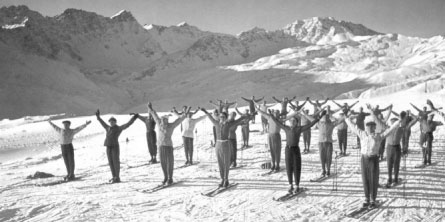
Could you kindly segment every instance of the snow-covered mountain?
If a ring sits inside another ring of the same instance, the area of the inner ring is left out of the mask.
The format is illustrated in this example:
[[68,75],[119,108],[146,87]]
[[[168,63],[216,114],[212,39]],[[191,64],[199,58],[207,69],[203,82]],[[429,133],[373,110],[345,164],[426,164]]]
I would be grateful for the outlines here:
[[142,26],[129,11],[123,10],[111,16],[105,16],[77,9],[67,9],[62,14],[52,17],[46,17],[24,6],[13,6],[0,8],[0,71],[2,75],[0,103],[0,118],[59,113],[89,114],[99,107],[106,112],[143,111],[143,104],[148,100],[155,102],[162,109],[167,109],[179,102],[198,106],[210,99],[221,98],[235,99],[241,96],[258,95],[272,96],[297,95],[301,97],[372,96],[400,91],[428,82],[428,88],[439,91],[443,86],[441,76],[444,65],[444,40],[441,36],[428,39],[401,36],[397,34],[381,34],[362,25],[336,20],[332,18],[312,18],[295,22],[275,31],[270,31],[257,27],[234,36],[226,34],[204,31],[185,22],[173,26],[147,25]]

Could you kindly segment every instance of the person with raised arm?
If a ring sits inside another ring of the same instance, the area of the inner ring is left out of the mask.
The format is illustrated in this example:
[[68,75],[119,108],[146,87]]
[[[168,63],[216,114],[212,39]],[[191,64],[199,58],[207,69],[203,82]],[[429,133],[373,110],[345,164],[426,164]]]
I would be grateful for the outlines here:
[[224,105],[222,100],[217,99],[218,103],[219,104],[212,102],[210,99],[209,103],[213,106],[214,106],[216,110],[220,113],[224,110],[223,109]]
[[300,106],[299,101],[295,100],[295,103],[297,104],[294,105],[291,100],[289,103],[289,104],[293,110],[298,111],[302,109],[309,99],[309,97],[307,97],[305,101],[304,101]]
[[226,112],[227,113],[229,112],[229,108],[232,106],[233,106],[237,104],[236,100],[235,102],[228,102],[227,98],[224,103],[222,100],[218,100],[221,104],[222,102],[222,112]]
[[[256,113],[255,108],[255,103],[257,103],[263,100],[265,98],[263,97],[260,99],[255,99],[255,98],[253,95],[251,99],[247,99],[243,97],[240,97],[244,100],[249,103],[250,114],[251,113]],[[254,114],[252,121],[252,123],[255,123],[255,118],[256,114]]]
[[65,126],[62,129],[49,120],[47,121],[59,135],[59,139],[61,147],[62,156],[66,167],[67,174],[64,178],[65,181],[70,181],[75,179],[75,173],[74,175],[75,165],[74,154],[74,150],[72,142],[74,137],[74,135],[78,133],[89,125],[92,121],[86,121],[86,123],[75,128],[74,129],[70,128],[72,122],[66,120],[61,123]]
[[[283,123],[270,112],[268,116],[277,126],[285,131],[286,135],[286,141],[285,156],[286,168],[288,180],[290,186],[289,193],[296,193],[300,191],[299,185],[300,181],[301,171],[301,155],[300,151],[299,144],[300,137],[302,132],[308,130],[320,120],[327,112],[323,111],[320,116],[320,117],[313,121],[308,125],[304,126],[300,126],[298,122],[298,118],[291,118],[289,127]],[[294,178],[296,187],[294,191],[293,182]]]
[[[280,132],[281,128],[273,121],[271,115],[257,107],[258,112],[260,112],[261,116],[267,120],[269,124],[268,137],[268,142],[271,155],[272,164],[271,168],[271,171],[276,171],[277,173],[280,169],[281,151],[281,136]],[[274,115],[278,120],[280,117],[280,112],[279,110],[275,110],[275,112],[271,114]]]
[[117,124],[117,120],[112,116],[108,121],[110,125],[105,123],[100,116],[100,112],[99,108],[96,112],[97,119],[106,131],[106,137],[103,145],[107,147],[106,151],[108,160],[108,161],[112,175],[112,179],[109,180],[110,183],[117,183],[121,182],[120,177],[120,148],[118,139],[122,131],[126,129],[133,124],[136,119],[138,118],[139,114],[130,114],[133,115],[129,122],[123,125],[119,126]]
[[[431,107],[431,111],[425,112],[425,108],[423,114],[427,113],[427,119],[423,124],[423,130],[425,137],[426,146],[421,145],[423,152],[423,164],[426,165],[431,165],[432,148],[432,144],[434,139],[434,135],[433,134],[437,127],[443,125],[443,123],[439,121],[434,121],[434,114],[439,114],[439,115],[442,119],[444,116],[442,112],[438,111],[438,109],[434,107],[433,103],[429,100],[427,100],[427,104]],[[424,117],[420,117],[418,118],[422,118]]]
[[186,116],[182,123],[182,131],[183,141],[186,159],[186,161],[185,165],[193,165],[193,154],[194,146],[193,148],[194,136],[194,132],[196,124],[205,119],[207,117],[204,115],[202,116],[194,119],[191,117],[195,114],[200,110],[199,106],[198,109],[194,112],[190,112],[190,108],[181,114]]
[[[382,140],[386,137],[393,131],[397,128],[400,121],[396,121],[391,127],[382,132],[376,132],[376,125],[379,124],[380,126],[380,121],[376,122],[372,121],[366,123],[366,128],[363,130],[359,129],[356,124],[352,122],[350,114],[347,114],[346,122],[353,133],[360,137],[362,146],[361,151],[361,168],[363,188],[364,188],[365,200],[362,207],[377,208],[376,201],[379,183],[379,150]],[[369,105],[371,109],[371,113],[375,116],[378,114],[378,110],[373,108]]]
[[216,128],[217,136],[216,149],[215,149],[220,172],[221,182],[219,185],[221,187],[229,187],[229,182],[228,178],[230,166],[231,149],[228,139],[229,133],[229,129],[235,126],[239,125],[246,119],[250,118],[250,116],[243,116],[235,121],[229,122],[227,121],[228,117],[227,113],[223,112],[220,114],[219,121],[213,118],[211,114],[207,112],[207,110],[201,107],[201,109],[207,116]]
[[[409,123],[415,119],[419,120],[418,119],[418,117],[414,115],[411,114],[410,110],[406,110],[408,111],[402,111],[400,114],[393,111],[391,111],[394,115],[401,119],[401,125],[403,128],[403,132],[401,141],[402,151],[402,155],[407,155],[408,153],[409,145],[409,141],[411,133],[411,127],[412,127]],[[402,114],[406,114],[405,115],[403,118]]]
[[[157,141],[159,142],[158,148],[160,153],[160,157],[161,167],[164,175],[164,179],[162,183],[164,185],[171,185],[173,182],[173,178],[172,180],[174,165],[173,146],[172,139],[171,139],[174,129],[186,118],[186,114],[182,115],[173,122],[169,124],[168,117],[164,116],[160,118],[157,113],[152,107],[152,105],[149,101],[148,106],[148,111],[153,117],[157,125],[158,135]],[[188,113],[190,112],[191,107],[188,107],[185,113]]]
[[[371,114],[369,113],[363,112],[363,107],[360,107],[359,112],[356,112],[352,110],[351,113],[352,114],[356,116],[356,123],[358,128],[362,130],[365,130],[365,122],[366,116],[368,116]],[[357,148],[360,149],[361,147],[360,140],[358,136],[357,137]]]
[[[406,112],[402,111],[399,116],[400,116],[400,121],[396,128],[387,136],[386,141],[386,146],[388,174],[388,178],[386,186],[387,188],[391,187],[393,181],[396,185],[398,182],[398,176],[400,167],[400,163],[402,152],[400,143],[404,133],[405,129],[413,126],[417,121],[417,119],[414,119],[410,122],[406,123]],[[376,122],[380,122],[378,123],[386,128],[390,128],[384,121],[379,118],[375,118]],[[391,125],[392,125],[399,120],[398,118],[391,118]],[[392,174],[394,168],[394,182],[392,179]]]
[[341,105],[334,100],[331,101],[338,106],[346,116],[351,110],[359,101],[357,101],[351,105],[349,105],[349,104],[345,102],[344,105]]
[[[236,131],[238,127],[238,125],[232,126],[234,127],[229,128],[229,133],[228,138],[230,145],[231,151],[230,166],[232,167],[236,167],[237,165],[237,138]],[[227,121],[230,123],[234,121],[237,114],[236,112],[232,112],[229,117]]]
[[[267,113],[267,109],[274,106],[275,105],[266,105],[266,100],[264,100],[262,104],[255,103],[258,107],[257,106],[257,110],[260,110],[266,113]],[[262,133],[264,133],[268,132],[269,123],[267,119],[267,118],[262,115],[261,114],[262,129],[263,129]]]
[[[154,120],[153,116],[148,112],[147,111],[148,115],[147,117],[139,115],[138,114],[138,119],[145,123],[146,129],[146,137],[149,153],[151,157],[149,164],[152,164],[157,163],[157,158],[156,160],[157,152],[157,141],[155,127],[156,127],[156,123]],[[148,108],[148,103],[147,106]]]
[[319,102],[319,100],[315,100],[313,103],[309,98],[308,102],[313,105],[314,111],[314,113],[319,111],[320,109],[321,111],[322,106],[326,104],[329,100],[329,98],[325,98],[327,99],[323,102]]
[[434,111],[428,111],[426,106],[423,107],[423,110],[419,109],[418,107],[411,103],[410,104],[414,109],[418,111],[418,115],[417,115],[420,119],[419,118],[420,136],[419,141],[420,147],[424,148],[427,141],[427,137],[426,133],[428,129],[428,122],[427,124],[428,119],[428,115]]
[[281,100],[280,100],[273,96],[272,98],[276,101],[276,102],[281,104],[281,116],[286,116],[288,112],[287,111],[287,107],[290,101],[294,100],[297,97],[295,96],[290,100],[289,101],[288,97],[285,97]]
[[[372,114],[376,114],[371,116],[374,118],[378,118],[382,120],[384,122],[388,122],[393,107],[392,105],[388,106],[389,108],[388,112],[387,113],[384,117],[382,111],[377,108],[378,106],[377,104],[376,108],[373,108],[373,110]],[[383,160],[384,158],[385,148],[386,142],[386,138],[383,138],[383,139],[380,145],[379,154],[380,160]],[[379,133],[383,132],[386,129],[385,126],[386,125],[378,124],[376,126],[376,131]]]
[[246,119],[245,119],[241,125],[242,134],[243,142],[243,147],[241,148],[248,148],[249,146],[250,126],[249,128],[249,126],[250,118],[252,118],[254,117],[253,114],[249,114],[249,110],[247,109],[246,109],[244,114],[240,112],[237,108],[236,106],[235,108],[236,112],[241,116],[249,116],[251,117]]

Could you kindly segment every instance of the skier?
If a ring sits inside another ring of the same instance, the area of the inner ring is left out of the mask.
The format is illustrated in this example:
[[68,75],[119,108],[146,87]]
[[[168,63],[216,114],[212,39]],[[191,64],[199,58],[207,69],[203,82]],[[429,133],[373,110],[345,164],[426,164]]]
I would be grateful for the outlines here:
[[237,108],[235,108],[236,112],[241,116],[251,116],[247,119],[245,119],[241,125],[242,134],[243,142],[243,147],[241,148],[248,148],[249,146],[249,137],[250,131],[249,124],[250,118],[251,118],[255,117],[253,115],[249,115],[249,111],[250,110],[246,109],[244,114],[240,112]]
[[313,103],[309,98],[308,102],[313,105],[314,109],[314,113],[318,112],[324,104],[325,105],[329,100],[329,98],[325,98],[327,99],[323,102],[319,102],[319,100],[315,100]]
[[295,96],[290,100],[289,101],[288,97],[284,97],[282,100],[278,100],[277,98],[273,96],[272,98],[276,101],[276,102],[281,104],[281,116],[286,116],[288,112],[287,111],[287,107],[288,103],[296,98],[296,96]]
[[[288,179],[290,186],[289,193],[299,192],[299,185],[301,173],[301,155],[300,151],[299,144],[300,137],[302,132],[308,130],[320,120],[327,112],[323,111],[320,116],[320,117],[310,123],[310,124],[303,127],[299,125],[297,117],[290,120],[290,125],[288,126],[284,124],[270,112],[268,116],[277,126],[285,131],[286,135],[286,144],[285,153],[286,167]],[[293,182],[293,178],[295,178],[295,183],[296,187],[294,191]]]
[[[338,125],[337,126],[337,132],[338,140],[340,151],[340,155],[345,155],[346,157],[347,141],[347,134],[348,128],[347,124],[343,121]],[[340,118],[343,119],[345,118],[345,113],[340,113]],[[345,112],[348,113],[348,111]]]
[[[180,125],[181,122],[186,118],[186,114],[181,115],[178,119],[171,123],[168,122],[168,117],[163,116],[162,118],[159,117],[156,111],[152,108],[152,104],[149,102],[147,105],[149,113],[152,115],[157,125],[158,135],[157,139],[159,143],[160,161],[164,176],[163,185],[171,185],[173,182],[173,178],[172,180],[174,166],[173,145],[171,137],[175,128]],[[189,113],[191,108],[189,106],[185,113]]]
[[[274,171],[278,172],[280,170],[281,150],[281,137],[280,132],[281,128],[273,121],[271,115],[262,110],[258,107],[257,108],[258,112],[269,122],[268,139],[269,148],[270,150],[272,163],[271,170]],[[280,118],[280,111],[276,110],[275,113],[271,110],[270,109],[270,113],[275,116],[276,120]]]
[[49,120],[48,122],[54,129],[59,135],[62,155],[65,165],[67,172],[67,176],[64,177],[64,180],[67,181],[74,180],[75,178],[74,169],[75,171],[74,150],[72,142],[74,135],[78,133],[89,125],[92,121],[86,121],[86,123],[80,126],[73,129],[70,128],[71,122],[67,120],[63,121],[64,128],[60,128]]
[[[261,110],[262,112],[267,113],[267,109],[274,106],[275,105],[271,105],[267,106],[266,103],[266,101],[264,100],[262,104],[255,103],[258,107],[257,106],[257,110]],[[267,119],[267,118],[262,115],[261,114],[262,128],[263,129],[262,133],[264,133],[268,132],[269,123]]]
[[108,161],[112,175],[112,179],[109,180],[110,183],[117,183],[121,182],[120,179],[120,149],[118,139],[122,131],[126,129],[133,124],[136,119],[138,118],[139,114],[134,114],[130,121],[123,125],[118,126],[115,118],[112,116],[109,120],[110,125],[108,125],[104,122],[100,116],[100,110],[96,110],[96,115],[97,119],[106,131],[106,137],[103,145],[107,147],[106,151],[108,160]]
[[[236,131],[238,127],[238,125],[236,125],[229,128],[229,132],[228,139],[230,143],[231,152],[230,165],[232,167],[236,167],[237,165],[237,138]],[[229,117],[227,122],[230,123],[234,121],[237,114],[236,112],[232,112],[230,116]]]
[[[251,99],[247,99],[243,97],[240,97],[244,100],[249,103],[250,114],[251,113],[255,113],[255,103],[257,103],[264,99],[264,97],[263,97],[260,99],[255,99],[255,98],[253,95]],[[255,123],[255,118],[256,114],[255,114],[252,120],[252,123]]]
[[221,104],[222,102],[222,112],[226,112],[226,115],[228,112],[230,111],[228,111],[230,107],[237,104],[236,100],[235,102],[228,102],[227,98],[224,103],[222,100],[218,100]]
[[356,102],[349,106],[349,104],[348,103],[344,103],[344,105],[341,105],[339,104],[334,100],[331,101],[338,106],[346,116],[351,110],[359,101],[356,101]]
[[[403,132],[401,141],[402,149],[402,155],[407,155],[408,153],[409,145],[409,141],[411,133],[411,127],[413,126],[409,126],[409,123],[413,120],[419,118],[416,116],[411,114],[410,111],[410,110],[405,111],[407,112],[403,111],[399,114],[393,111],[392,112],[394,115],[401,119],[401,125],[405,127],[402,128],[404,129]],[[405,117],[404,118],[400,115],[403,113],[405,113]]]
[[[295,116],[298,118],[300,118],[300,125],[303,126],[310,124],[310,122],[314,121],[316,116],[317,116],[326,108],[322,108],[315,113],[311,115],[309,115],[309,110],[301,110],[306,114],[304,115],[299,114],[299,111],[297,111],[287,116],[286,120],[287,120]],[[303,132],[303,140],[305,148],[303,152],[305,153],[309,153],[310,144],[311,136],[311,130],[308,130]]]
[[151,157],[149,164],[157,163],[157,158],[156,160],[157,152],[157,147],[156,142],[157,144],[156,137],[156,130],[155,132],[156,123],[154,120],[152,115],[148,112],[148,116],[147,117],[138,115],[138,119],[145,123],[147,132],[146,131],[146,136],[149,153]]
[[195,119],[192,119],[192,116],[197,113],[200,109],[198,106],[198,109],[194,111],[196,112],[190,112],[190,111],[191,106],[188,110],[189,111],[185,110],[183,112],[179,113],[173,107],[173,112],[179,117],[183,115],[187,117],[183,120],[182,125],[182,133],[184,148],[186,158],[186,162],[185,165],[193,165],[193,148],[194,132],[196,124],[206,118],[206,116],[204,115]]
[[289,103],[289,104],[293,110],[298,111],[302,109],[309,99],[309,97],[307,97],[305,101],[300,105],[299,106],[299,101],[295,100],[295,103],[297,104],[294,105],[291,100]]
[[[362,146],[361,151],[361,165],[363,188],[364,186],[365,202],[363,203],[363,207],[368,207],[373,208],[377,207],[376,202],[379,180],[379,151],[380,145],[383,139],[389,135],[392,131],[396,129],[400,121],[396,121],[391,127],[383,132],[376,132],[376,125],[380,123],[380,121],[376,122],[371,121],[366,124],[366,129],[364,130],[359,129],[356,124],[352,122],[350,114],[347,114],[346,122],[353,133],[359,136],[361,141]],[[370,105],[371,109],[371,112],[374,118],[378,118],[376,116],[379,110],[373,109]]]
[[224,112],[220,114],[219,122],[213,118],[211,114],[207,112],[204,108],[200,108],[207,116],[216,128],[217,135],[216,152],[220,173],[221,180],[220,187],[228,187],[229,185],[228,175],[229,173],[231,152],[229,143],[228,139],[229,129],[234,126],[239,125],[246,119],[250,118],[250,116],[244,116],[232,122],[227,122],[227,113]]

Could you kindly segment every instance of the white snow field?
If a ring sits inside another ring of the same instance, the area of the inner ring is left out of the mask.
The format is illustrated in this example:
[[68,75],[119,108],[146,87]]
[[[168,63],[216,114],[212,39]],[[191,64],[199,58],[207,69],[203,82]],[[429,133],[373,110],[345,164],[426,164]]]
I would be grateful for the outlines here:
[[[309,189],[294,199],[284,202],[277,202],[272,198],[284,195],[289,187],[285,171],[267,176],[261,176],[267,171],[259,166],[271,159],[266,144],[266,134],[261,134],[261,122],[258,116],[255,124],[251,125],[251,147],[238,151],[238,165],[246,165],[242,168],[230,170],[229,180],[240,185],[214,197],[202,196],[202,192],[216,187],[220,180],[214,149],[210,144],[212,133],[210,120],[205,120],[197,125],[194,158],[200,164],[174,170],[174,180],[183,183],[152,193],[144,193],[139,190],[157,186],[163,179],[160,164],[144,165],[149,158],[145,135],[145,126],[138,120],[120,136],[121,184],[105,184],[111,177],[103,145],[104,131],[94,116],[72,118],[72,127],[92,119],[92,124],[74,138],[76,174],[81,180],[50,186],[38,186],[60,180],[66,173],[55,134],[46,122],[29,123],[0,129],[1,149],[16,144],[26,146],[20,158],[2,162],[0,168],[1,183],[0,188],[0,221],[272,221],[357,221],[344,215],[353,208],[362,204],[363,192],[357,149],[352,149],[356,144],[356,137],[348,133],[348,156],[338,160],[338,190],[333,192],[333,178],[317,184],[308,181],[321,173],[317,142],[317,129],[312,129],[312,145],[310,154],[302,155],[302,172],[300,186]],[[414,168],[423,158],[417,142],[419,126],[414,125],[410,143],[410,152],[406,161],[402,160],[400,176],[406,183],[390,189],[379,188],[378,199],[385,201],[382,207],[359,219],[366,221],[445,221],[445,160],[445,128],[440,126],[435,134],[432,161],[434,165],[423,169]],[[390,97],[377,99],[382,107],[394,103],[394,111],[410,108],[408,100],[421,107],[429,97],[438,105],[443,105],[443,94],[418,94],[414,99],[406,92],[407,97]],[[183,165],[185,161],[180,130],[176,128],[173,138],[174,145],[175,167]],[[38,171],[54,174],[54,178],[30,180],[24,178]],[[380,165],[380,184],[386,184],[388,166],[384,160]],[[115,115],[120,125],[131,119],[130,115]],[[43,150],[37,154],[25,151],[35,147]],[[361,99],[358,107],[368,102],[376,104],[374,100]],[[285,169],[283,148],[281,167]],[[241,132],[238,131],[238,145],[241,144]],[[334,141],[334,151],[338,151],[338,143]],[[285,146],[285,136],[282,132],[283,146]],[[104,115],[102,119],[108,119],[111,115]],[[55,124],[61,124],[61,120],[55,120]]]

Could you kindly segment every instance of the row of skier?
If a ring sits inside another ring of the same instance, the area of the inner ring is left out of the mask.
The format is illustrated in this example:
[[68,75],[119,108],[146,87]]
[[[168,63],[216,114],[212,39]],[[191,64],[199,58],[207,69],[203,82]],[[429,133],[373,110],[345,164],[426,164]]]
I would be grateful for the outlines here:
[[[426,107],[422,110],[411,104],[417,110],[418,115],[412,114],[409,110],[398,113],[394,112],[392,104],[382,110],[377,106],[366,105],[370,113],[364,112],[362,107],[358,112],[351,110],[357,102],[351,105],[345,103],[341,105],[332,100],[340,109],[333,110],[327,105],[328,99],[323,102],[317,101],[311,101],[308,97],[304,102],[286,98],[280,99],[272,98],[281,104],[281,110],[272,110],[263,100],[252,97],[251,99],[241,98],[249,103],[249,109],[242,113],[235,107],[235,112],[229,113],[229,108],[237,103],[219,100],[217,104],[210,101],[216,108],[212,115],[205,108],[199,108],[193,112],[186,105],[180,113],[174,107],[172,113],[178,117],[175,121],[169,122],[168,115],[160,117],[153,108],[151,102],[147,104],[148,116],[134,114],[128,123],[118,126],[115,118],[111,117],[107,124],[100,116],[100,110],[96,111],[96,117],[106,131],[106,137],[104,143],[112,176],[109,182],[114,183],[120,182],[120,152],[118,139],[121,132],[133,124],[135,120],[139,119],[145,123],[147,131],[147,143],[151,158],[150,163],[156,163],[157,150],[159,151],[161,165],[164,175],[163,184],[172,184],[174,167],[172,135],[175,128],[180,125],[182,126],[183,143],[186,157],[186,164],[193,164],[193,134],[196,124],[207,117],[213,123],[214,143],[221,179],[220,187],[227,187],[229,183],[229,174],[230,166],[236,166],[236,155],[237,151],[236,136],[236,130],[238,126],[242,126],[244,146],[248,146],[249,134],[249,122],[254,120],[258,112],[262,117],[263,132],[267,132],[267,137],[271,155],[272,171],[280,171],[281,137],[280,130],[284,131],[286,135],[285,160],[287,174],[290,187],[289,192],[298,192],[301,172],[301,154],[299,144],[301,134],[303,134],[304,152],[309,152],[311,133],[312,126],[318,127],[319,139],[318,143],[323,176],[330,176],[333,149],[332,140],[333,131],[336,126],[341,155],[346,155],[347,139],[347,131],[348,127],[357,137],[358,147],[361,153],[361,160],[362,178],[365,196],[365,206],[375,207],[377,194],[379,173],[379,159],[383,157],[385,146],[387,151],[388,177],[387,187],[394,183],[398,183],[398,177],[401,155],[407,154],[411,127],[420,120],[420,144],[422,148],[424,157],[423,164],[431,164],[433,133],[438,125],[443,124],[433,120],[435,112],[445,119],[444,114],[434,107],[431,101],[427,101],[430,111]],[[87,123],[71,130],[69,121],[63,121],[64,127],[60,128],[50,121],[50,123],[60,134],[61,149],[67,172],[66,180],[74,180],[74,154],[72,142],[74,135],[92,122],[87,120]],[[304,107],[307,101],[314,106],[314,113],[310,114]],[[200,110],[206,114],[198,118],[191,118]],[[372,120],[365,123],[366,116],[371,116]],[[339,117],[335,118],[333,114],[340,111]],[[392,112],[395,116],[388,121]],[[288,112],[287,107],[291,107],[292,111]],[[392,173],[394,169],[394,180],[392,180]],[[236,118],[237,113],[241,118]]]

